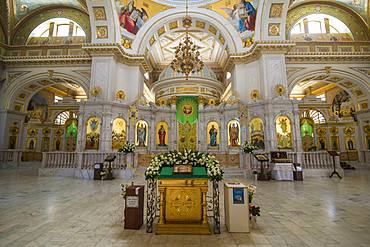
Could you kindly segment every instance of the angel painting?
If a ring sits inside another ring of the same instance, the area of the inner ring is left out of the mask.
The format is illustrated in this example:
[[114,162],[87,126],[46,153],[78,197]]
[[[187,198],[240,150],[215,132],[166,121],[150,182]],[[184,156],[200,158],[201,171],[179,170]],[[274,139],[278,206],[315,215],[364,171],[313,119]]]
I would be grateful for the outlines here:
[[222,8],[229,16],[230,21],[237,30],[241,33],[245,32],[246,31],[254,32],[255,28],[256,16],[256,9],[252,3],[248,0],[240,0],[239,3],[233,5],[233,8]]

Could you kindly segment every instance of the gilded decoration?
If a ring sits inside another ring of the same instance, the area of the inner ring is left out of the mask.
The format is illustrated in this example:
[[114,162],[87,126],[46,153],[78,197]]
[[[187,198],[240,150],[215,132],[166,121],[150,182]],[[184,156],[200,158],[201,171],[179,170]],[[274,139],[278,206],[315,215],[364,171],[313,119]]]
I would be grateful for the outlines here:
[[280,23],[269,23],[268,26],[268,32],[269,36],[279,36],[280,34]]
[[38,133],[38,129],[34,128],[29,128],[27,131],[28,135],[32,137],[37,135]]
[[128,39],[122,38],[121,42],[123,47],[127,49],[131,49],[132,47],[132,41]]
[[251,145],[255,146],[259,149],[263,149],[265,148],[264,137],[264,127],[263,120],[260,118],[256,117],[251,120],[249,126],[250,141]]
[[108,27],[106,26],[96,26],[96,34],[98,39],[104,39],[108,38]]
[[116,99],[119,100],[124,100],[126,96],[123,90],[118,90],[116,93]]
[[326,128],[318,128],[316,131],[316,133],[320,136],[325,136],[326,134]]
[[337,135],[338,133],[338,127],[333,126],[333,127],[330,128],[330,133],[333,135]]
[[352,136],[355,132],[355,128],[351,127],[345,127],[343,131],[346,136]]
[[275,92],[280,96],[284,95],[286,91],[285,87],[283,85],[279,84],[275,87]]
[[44,128],[43,127],[42,132],[44,136],[48,136],[50,133],[50,128]]
[[282,15],[283,3],[272,3],[271,6],[269,14],[270,19],[271,18],[281,18]]
[[253,90],[252,91],[250,94],[251,99],[254,101],[258,100],[260,96],[260,94],[259,90],[255,90],[257,89]]
[[170,30],[178,28],[178,22],[176,21],[172,22],[169,24],[169,26]]
[[138,109],[136,105],[131,105],[133,106],[129,106],[129,113],[128,111],[129,118],[132,124],[136,122],[138,119]]
[[197,28],[204,29],[205,27],[205,22],[197,20],[195,23],[195,25]]
[[94,15],[96,21],[99,21],[106,20],[106,16],[105,9],[104,7],[93,7],[93,11]]
[[157,30],[158,37],[159,36],[160,36],[166,32],[165,26],[163,26]]
[[100,95],[102,91],[101,87],[97,86],[93,87],[90,91],[91,95],[95,97],[99,96]]

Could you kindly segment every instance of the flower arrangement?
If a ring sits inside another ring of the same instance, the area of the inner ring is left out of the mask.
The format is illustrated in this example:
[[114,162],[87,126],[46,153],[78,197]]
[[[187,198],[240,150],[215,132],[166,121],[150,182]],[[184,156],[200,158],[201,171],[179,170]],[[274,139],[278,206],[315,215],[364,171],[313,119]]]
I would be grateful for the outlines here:
[[135,149],[135,145],[130,143],[128,141],[120,147],[118,151],[119,152],[123,152],[124,154],[133,153]]
[[249,184],[247,187],[248,196],[249,204],[250,220],[251,218],[251,216],[260,216],[260,207],[253,204],[252,203],[253,197],[256,190],[256,186],[252,184]]
[[145,172],[146,179],[155,179],[159,174],[160,170],[162,166],[172,166],[176,164],[179,165],[184,164],[184,165],[188,164],[194,166],[205,166],[207,170],[208,177],[213,181],[221,181],[223,178],[223,170],[221,169],[219,161],[215,159],[215,156],[206,153],[189,150],[184,150],[183,152],[173,151],[155,156],[151,161],[148,167]]
[[252,203],[253,197],[254,194],[256,190],[256,186],[255,186],[252,184],[251,184],[247,186],[247,190],[248,194],[249,203]]
[[246,140],[244,144],[242,147],[243,152],[246,153],[252,153],[253,151],[258,149],[258,147],[248,143]]

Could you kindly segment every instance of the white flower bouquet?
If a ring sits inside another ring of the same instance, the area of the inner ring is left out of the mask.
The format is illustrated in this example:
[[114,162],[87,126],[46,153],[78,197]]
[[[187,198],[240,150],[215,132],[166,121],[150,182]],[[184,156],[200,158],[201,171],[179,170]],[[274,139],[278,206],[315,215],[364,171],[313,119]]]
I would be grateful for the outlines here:
[[118,151],[119,152],[121,152],[125,154],[132,153],[133,153],[135,149],[135,145],[130,143],[128,141],[120,147]]
[[241,148],[242,148],[243,152],[246,153],[252,153],[253,151],[258,149],[258,147],[251,144],[250,144],[246,141]]
[[221,169],[219,161],[215,159],[215,156],[205,153],[189,150],[184,150],[183,152],[173,151],[155,156],[151,161],[148,167],[145,172],[146,179],[156,179],[160,172],[161,166],[172,166],[176,164],[190,164],[193,166],[206,166],[208,176],[210,180],[215,181],[221,181],[223,178],[223,170]]

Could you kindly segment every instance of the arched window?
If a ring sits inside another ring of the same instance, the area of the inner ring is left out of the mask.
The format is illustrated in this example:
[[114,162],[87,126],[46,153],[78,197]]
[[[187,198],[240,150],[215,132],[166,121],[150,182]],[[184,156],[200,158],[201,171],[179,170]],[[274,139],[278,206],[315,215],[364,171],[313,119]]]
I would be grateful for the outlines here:
[[301,118],[311,118],[313,120],[315,124],[321,124],[326,122],[326,120],[324,116],[320,111],[314,110],[306,110],[308,111],[304,111],[301,115]]
[[85,37],[86,35],[84,31],[79,24],[69,19],[65,18],[54,18],[46,21],[37,26],[31,33],[29,37],[29,38],[36,37],[65,37],[80,36]]
[[340,20],[332,16],[325,14],[311,14],[300,19],[293,27],[290,32],[291,39],[294,40],[303,35],[306,41],[315,40],[325,40],[325,36],[329,36],[332,41],[341,40],[353,40],[353,36],[349,28]]
[[54,124],[59,125],[64,125],[66,121],[70,118],[77,118],[77,115],[74,113],[72,113],[72,116],[69,111],[65,111],[60,113],[59,113],[55,119]]

